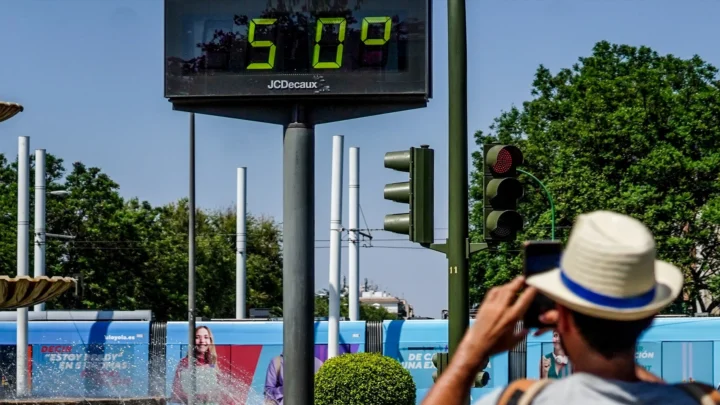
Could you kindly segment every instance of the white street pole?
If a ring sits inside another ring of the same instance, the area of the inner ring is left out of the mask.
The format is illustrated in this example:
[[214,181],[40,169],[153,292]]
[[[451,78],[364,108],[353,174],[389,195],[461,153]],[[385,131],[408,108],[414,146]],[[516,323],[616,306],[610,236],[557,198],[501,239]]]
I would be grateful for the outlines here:
[[[18,154],[18,217],[17,240],[17,276],[28,276],[29,268],[29,156],[29,137],[19,137]],[[28,307],[17,309],[16,373],[16,397],[27,397],[28,363]]]
[[246,249],[247,237],[246,232],[247,206],[246,167],[237,168],[237,185],[236,242],[236,319],[246,319],[246,290],[247,279],[246,258]]
[[341,244],[342,225],[341,227],[342,211],[343,143],[344,139],[342,135],[335,135],[333,139],[331,185],[331,209],[330,242],[329,283],[329,313],[328,336],[328,359],[338,355],[339,347],[339,328],[340,306]]
[[359,147],[351,147],[349,151],[349,250],[348,254],[349,258],[349,318],[352,322],[360,320],[359,311],[359,266],[360,262],[359,249],[359,227],[360,187],[360,180]]
[[[46,275],[46,183],[45,179],[46,175],[46,152],[43,148],[35,151],[35,228],[34,247],[34,276],[38,277]],[[45,311],[45,303],[41,303],[34,306],[34,311]]]

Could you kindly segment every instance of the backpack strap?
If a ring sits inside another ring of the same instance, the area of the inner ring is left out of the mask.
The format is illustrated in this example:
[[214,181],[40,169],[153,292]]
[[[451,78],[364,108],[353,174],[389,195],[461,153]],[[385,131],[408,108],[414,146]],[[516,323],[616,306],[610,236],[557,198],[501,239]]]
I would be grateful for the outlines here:
[[524,379],[516,380],[507,386],[498,399],[497,405],[530,405],[534,398],[553,380],[547,379],[536,380]]
[[720,393],[716,389],[709,385],[696,382],[687,382],[685,383],[675,384],[675,386],[681,389],[694,398],[699,405],[720,405]]

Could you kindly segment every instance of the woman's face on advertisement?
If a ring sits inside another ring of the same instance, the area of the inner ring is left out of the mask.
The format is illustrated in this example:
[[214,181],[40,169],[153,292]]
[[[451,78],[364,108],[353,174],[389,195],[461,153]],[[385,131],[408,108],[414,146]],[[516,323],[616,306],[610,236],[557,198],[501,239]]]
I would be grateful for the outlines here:
[[196,331],[195,338],[196,351],[203,353],[207,351],[211,342],[210,336],[208,330],[204,328],[201,328]]

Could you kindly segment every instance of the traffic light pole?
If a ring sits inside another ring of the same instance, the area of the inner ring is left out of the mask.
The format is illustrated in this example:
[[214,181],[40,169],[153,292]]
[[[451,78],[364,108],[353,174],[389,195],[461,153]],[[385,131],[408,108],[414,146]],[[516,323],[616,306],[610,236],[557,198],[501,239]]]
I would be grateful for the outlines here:
[[448,0],[448,44],[449,56],[448,60],[449,92],[449,211],[447,250],[449,270],[449,322],[449,356],[451,360],[469,324],[469,277],[468,178],[467,75],[466,9],[465,0]]
[[[384,222],[384,230],[408,235],[410,240],[430,249],[447,254],[448,262],[449,316],[448,353],[439,353],[432,357],[437,370],[432,379],[439,376],[456,351],[469,325],[469,258],[472,253],[488,248],[486,243],[470,243],[468,220],[468,153],[466,9],[465,0],[448,0],[449,96],[449,204],[448,237],[445,243],[433,243],[433,178],[434,164],[433,151],[426,145],[408,150],[387,153],[384,160],[386,168],[410,173],[410,182],[386,184],[383,198],[397,202],[410,204],[410,213],[386,215]],[[479,387],[487,384],[487,374],[483,380],[473,385]],[[469,404],[469,392],[465,392],[464,403]]]
[[[428,247],[434,250],[447,253],[449,274],[448,283],[449,292],[448,319],[449,328],[448,343],[449,360],[451,360],[469,325],[469,254],[487,248],[485,243],[470,243],[469,238],[468,215],[468,142],[467,117],[467,67],[466,10],[465,0],[448,0],[449,104],[449,203],[448,239],[445,244],[433,244]],[[464,402],[469,404],[469,392],[466,392]]]

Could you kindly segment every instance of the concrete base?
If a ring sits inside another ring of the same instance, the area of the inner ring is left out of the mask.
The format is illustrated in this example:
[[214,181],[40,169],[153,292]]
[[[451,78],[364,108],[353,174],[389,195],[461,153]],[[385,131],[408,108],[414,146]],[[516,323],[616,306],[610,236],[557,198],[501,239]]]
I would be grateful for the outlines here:
[[0,404],[44,405],[165,405],[167,402],[166,398],[158,397],[150,397],[146,398],[130,398],[126,399],[112,398],[84,399],[63,398],[53,399],[38,398],[34,399],[0,400]]

